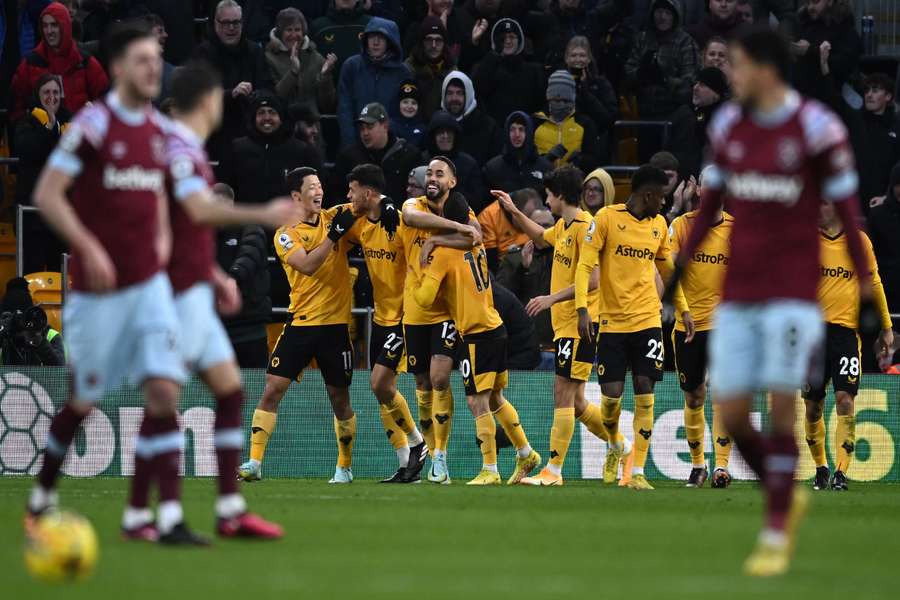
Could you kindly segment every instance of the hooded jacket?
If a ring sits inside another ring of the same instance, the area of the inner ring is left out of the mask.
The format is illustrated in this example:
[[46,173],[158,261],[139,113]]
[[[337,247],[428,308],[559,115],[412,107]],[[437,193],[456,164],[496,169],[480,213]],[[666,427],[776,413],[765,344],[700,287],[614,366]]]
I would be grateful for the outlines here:
[[472,81],[465,73],[457,70],[451,72],[445,77],[441,90],[441,108],[447,111],[446,100],[446,91],[449,84],[455,80],[461,83],[465,91],[465,103],[462,117],[456,117],[462,128],[461,149],[473,157],[480,164],[484,164],[492,157],[501,152],[503,144],[502,133],[495,120],[478,106]]
[[[234,190],[237,201],[244,203],[262,203],[284,193],[284,175],[296,167],[307,166],[321,170],[322,158],[312,146],[295,138],[292,134],[292,126],[280,101],[270,92],[255,93],[247,110],[246,128],[247,136],[236,139],[231,145],[231,152],[223,162],[222,177]],[[281,126],[273,132],[266,134],[259,131],[254,123],[257,109],[264,104],[273,107],[281,118]]]
[[[341,141],[344,145],[352,143],[356,137],[355,120],[365,105],[374,102],[380,102],[392,117],[400,116],[399,109],[399,91],[402,83],[412,77],[412,73],[403,61],[403,54],[397,25],[393,22],[374,16],[368,23],[364,33],[359,40],[359,53],[349,58],[341,68],[338,86],[338,99],[337,116],[340,129]],[[378,62],[372,60],[366,50],[366,36],[375,33],[383,35],[388,41],[386,55]]]
[[573,164],[585,172],[591,171],[600,164],[605,164],[607,158],[605,146],[599,139],[596,126],[590,118],[576,110],[567,117],[560,123],[555,123],[545,112],[539,112],[534,115],[538,125],[535,131],[535,143],[537,150],[541,155],[545,155],[558,144],[562,144],[566,149],[566,153],[563,157],[556,161],[554,166],[558,167],[567,164]]
[[[525,47],[524,33],[519,23],[513,19],[499,19],[491,30],[492,50],[475,67],[473,73],[474,84],[488,114],[497,122],[503,122],[510,113],[516,110],[521,110],[531,113],[541,109],[543,104],[545,91],[543,67],[536,63],[526,61],[522,54]],[[511,25],[518,35],[518,47],[516,53],[510,56],[503,56],[503,30],[507,24]]]
[[[681,4],[676,0],[654,0],[651,6],[650,16],[645,29],[638,34],[625,66],[626,81],[637,90],[638,109],[642,119],[668,115],[680,105],[690,103],[692,87],[699,67],[699,53],[693,38],[681,28]],[[672,29],[661,36],[656,30],[652,15],[656,8],[666,7],[675,14]]]
[[[487,202],[487,194],[480,166],[472,156],[460,149],[462,133],[462,128],[459,122],[446,111],[441,110],[434,113],[428,127],[426,135],[426,145],[421,157],[420,164],[427,164],[434,155],[444,155],[451,159],[456,167],[457,186],[456,190],[464,195],[469,205],[476,214],[480,212]],[[435,139],[436,132],[443,129],[452,130],[455,134],[454,146],[448,151],[443,151],[438,148]]]
[[93,57],[83,53],[73,39],[71,18],[66,8],[61,3],[53,2],[42,11],[41,19],[46,15],[51,15],[60,25],[60,45],[54,50],[43,39],[35,49],[23,58],[13,78],[12,87],[14,98],[13,119],[21,116],[30,99],[37,81],[43,74],[52,73],[61,77],[63,88],[62,106],[74,114],[89,101],[100,98],[109,86],[109,79],[98,61]]
[[876,256],[879,270],[891,312],[900,312],[900,238],[897,234],[900,229],[900,198],[894,192],[894,188],[900,184],[900,164],[896,164],[892,169],[885,200],[878,205],[870,208],[868,216],[868,230]]
[[333,0],[330,0],[327,14],[312,21],[310,28],[311,36],[322,56],[326,56],[330,53],[334,53],[338,59],[333,72],[336,78],[345,61],[359,52],[359,38],[372,17],[365,12],[360,1],[349,11],[340,11],[336,9]]
[[[608,206],[616,204],[615,195],[615,186],[612,178],[607,171],[601,168],[597,168],[589,173],[582,182],[586,185],[591,180],[595,179],[601,184],[604,194],[604,201],[603,206]],[[584,195],[579,206],[594,215],[600,207],[594,210],[588,207],[584,200]]]
[[[529,187],[541,194],[544,192],[543,178],[546,173],[552,170],[552,164],[545,158],[539,155],[534,143],[534,125],[532,120],[525,112],[515,111],[506,119],[504,130],[505,134],[503,152],[488,161],[483,170],[485,182],[488,190],[497,189],[512,191]],[[526,138],[522,148],[518,149],[513,148],[509,140],[509,132],[514,119],[522,120],[525,124]]]
[[293,71],[290,57],[291,51],[277,35],[274,28],[270,31],[269,40],[265,49],[265,55],[272,79],[275,83],[275,91],[279,98],[287,104],[297,104],[314,112],[326,112],[334,105],[336,93],[332,76],[321,77],[321,72],[325,59],[318,53],[316,44],[306,35],[298,50],[300,68],[298,72]]

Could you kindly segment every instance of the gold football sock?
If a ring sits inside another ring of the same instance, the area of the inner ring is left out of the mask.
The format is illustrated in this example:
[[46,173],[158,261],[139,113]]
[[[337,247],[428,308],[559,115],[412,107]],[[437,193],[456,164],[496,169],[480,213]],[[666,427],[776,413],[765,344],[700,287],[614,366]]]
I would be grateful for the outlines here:
[[691,408],[685,405],[684,410],[684,424],[693,467],[705,466],[704,440],[705,430],[705,421],[704,406],[702,405],[697,408]]
[[354,414],[350,419],[344,420],[340,420],[334,416],[334,428],[337,441],[338,451],[338,461],[337,466],[349,468],[352,463],[352,452],[356,429],[356,415]]
[[416,389],[416,396],[420,430],[425,440],[430,453],[433,453],[435,446],[435,438],[432,415],[432,402],[433,392],[430,390],[425,391]]
[[726,430],[721,418],[721,410],[714,404],[713,411],[713,437],[715,456],[715,467],[727,469],[729,462],[732,445],[732,439]]
[[390,403],[387,407],[393,419],[404,434],[409,434],[413,433],[415,426],[408,404],[404,396],[398,391],[396,391]]
[[499,423],[516,450],[527,447],[529,444],[525,431],[520,422],[518,413],[514,406],[508,401],[504,401],[498,410],[493,413]]
[[603,395],[601,398],[601,404],[600,408],[603,425],[607,433],[608,439],[618,441],[620,436],[619,431],[619,421],[621,410],[621,397],[610,397]]
[[553,466],[557,469],[561,470],[573,435],[575,419],[574,416],[574,407],[567,408],[556,408],[554,411],[554,418],[550,434],[550,454],[549,465]]
[[496,425],[492,414],[488,412],[475,418],[476,433],[480,450],[483,458],[483,466],[496,466],[497,462],[496,433]]
[[251,459],[261,463],[269,440],[275,428],[277,417],[277,413],[256,409],[253,414],[251,426],[250,447],[249,455]]
[[827,466],[827,462],[825,445],[826,431],[824,417],[820,416],[818,420],[811,422],[805,418],[804,419],[806,442],[808,444],[811,455],[817,468]]
[[638,474],[642,473],[645,465],[650,443],[654,421],[654,394],[642,394],[634,396],[635,409],[633,426],[634,436],[634,473]]
[[590,432],[600,439],[604,441],[608,439],[608,434],[603,424],[602,415],[602,411],[592,404],[588,402],[585,410],[577,417],[579,421],[585,425]]
[[837,415],[837,422],[835,434],[835,438],[837,445],[837,461],[836,470],[840,470],[846,475],[850,467],[855,447],[855,415]]
[[386,434],[390,443],[395,450],[402,448],[408,445],[406,436],[396,422],[391,412],[385,404],[379,404],[380,417]]
[[433,413],[435,449],[446,452],[450,437],[453,411],[453,398],[451,389],[449,387],[444,390],[433,390],[433,396],[434,400]]

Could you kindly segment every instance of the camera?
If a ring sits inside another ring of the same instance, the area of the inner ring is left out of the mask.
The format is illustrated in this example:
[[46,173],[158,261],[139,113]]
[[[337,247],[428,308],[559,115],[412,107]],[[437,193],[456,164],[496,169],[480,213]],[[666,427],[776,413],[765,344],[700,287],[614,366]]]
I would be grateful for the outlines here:
[[23,333],[28,337],[32,337],[42,334],[47,326],[48,322],[47,316],[44,310],[38,306],[33,306],[24,310],[6,311],[0,315],[0,339],[8,337],[10,338],[14,337],[18,334]]

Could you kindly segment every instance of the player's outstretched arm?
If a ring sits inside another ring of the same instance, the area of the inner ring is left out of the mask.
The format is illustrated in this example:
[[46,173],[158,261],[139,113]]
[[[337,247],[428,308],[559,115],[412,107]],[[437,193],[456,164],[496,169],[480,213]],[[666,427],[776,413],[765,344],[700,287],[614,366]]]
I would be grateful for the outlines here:
[[544,228],[540,225],[534,222],[517,208],[507,192],[500,190],[491,190],[491,194],[499,201],[501,205],[513,219],[514,223],[518,228],[529,236],[537,248],[545,248],[549,245],[544,238]]
[[[575,295],[575,286],[571,285],[552,294],[541,296],[537,296],[531,299],[526,306],[526,311],[529,316],[533,317],[557,303],[574,299]],[[599,267],[595,267],[591,275],[589,283],[589,291],[594,291],[599,285]]]
[[222,226],[256,224],[276,228],[288,224],[296,223],[300,219],[296,203],[288,198],[277,198],[264,205],[227,204],[223,202],[216,201],[209,189],[195,191],[181,200],[182,205],[192,221],[199,224],[222,227]]
[[444,230],[470,235],[474,226],[470,224],[462,224],[428,212],[422,211],[408,204],[404,204],[402,211],[402,218],[405,225],[421,229]]

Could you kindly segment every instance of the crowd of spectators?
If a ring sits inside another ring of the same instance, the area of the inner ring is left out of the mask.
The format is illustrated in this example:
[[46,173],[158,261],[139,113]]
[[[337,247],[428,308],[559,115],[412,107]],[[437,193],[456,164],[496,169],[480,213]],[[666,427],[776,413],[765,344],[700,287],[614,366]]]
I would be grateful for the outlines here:
[[[847,124],[860,169],[860,195],[893,312],[900,312],[900,160],[899,121],[894,100],[896,63],[866,69],[857,16],[850,0],[236,0],[177,2],[164,0],[3,0],[0,18],[0,100],[7,109],[5,128],[10,155],[18,157],[15,192],[6,205],[28,204],[38,172],[75,111],[101,97],[109,86],[102,37],[112,22],[137,19],[153,29],[164,49],[163,93],[156,103],[165,110],[168,79],[175,68],[191,58],[204,59],[222,73],[225,110],[222,127],[211,137],[208,148],[219,178],[240,202],[260,202],[280,193],[284,173],[299,166],[311,166],[325,174],[327,206],[345,201],[345,175],[359,162],[377,163],[384,169],[388,194],[396,200],[423,192],[422,166],[435,154],[450,156],[456,164],[460,190],[479,217],[495,281],[523,305],[547,291],[550,254],[534,248],[490,194],[491,188],[509,191],[520,210],[549,227],[554,218],[543,205],[543,176],[555,167],[571,163],[585,172],[582,207],[593,213],[606,204],[624,201],[628,186],[617,193],[616,170],[603,167],[652,162],[671,176],[665,211],[668,220],[692,208],[697,198],[709,119],[730,95],[729,41],[745,23],[768,23],[788,35],[795,60],[791,76],[799,91],[831,106]],[[58,269],[59,246],[37,218],[26,226],[26,271]],[[258,251],[259,230],[223,233],[241,250]],[[533,319],[536,343],[548,344],[552,335],[546,313]],[[616,127],[619,120],[668,121],[667,127]],[[238,282],[256,286],[260,280],[242,271]],[[266,270],[265,260],[243,261],[247,265]],[[256,315],[267,304],[251,298]],[[363,272],[356,287],[366,286]]]

